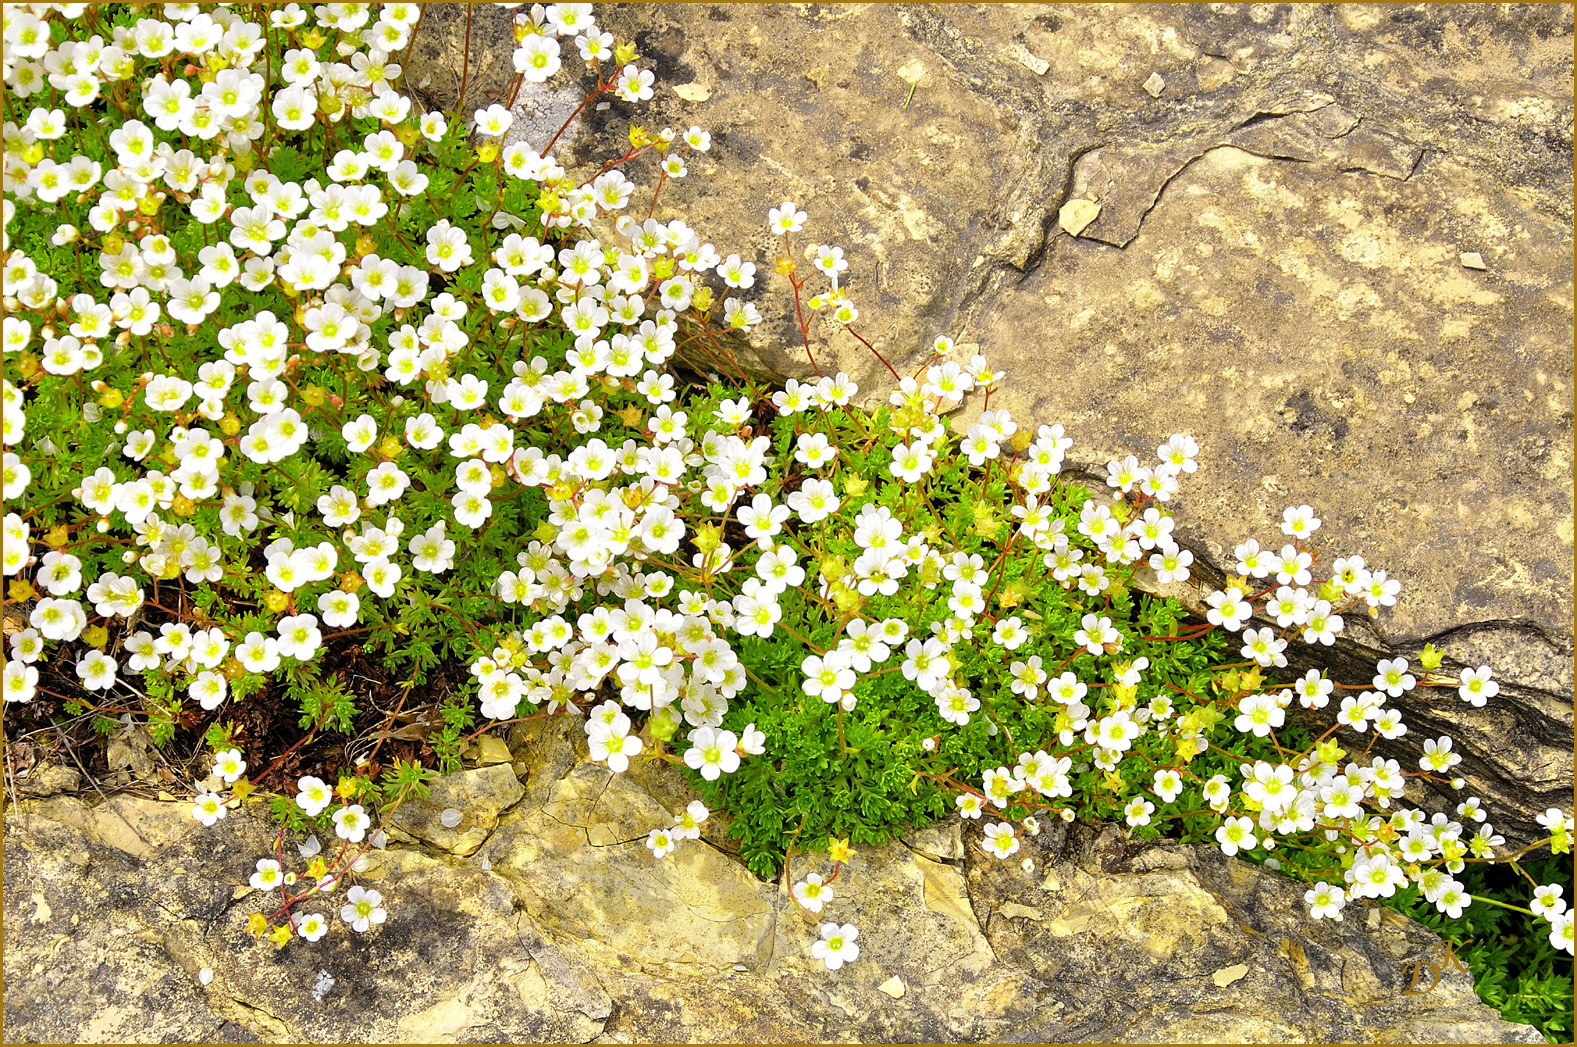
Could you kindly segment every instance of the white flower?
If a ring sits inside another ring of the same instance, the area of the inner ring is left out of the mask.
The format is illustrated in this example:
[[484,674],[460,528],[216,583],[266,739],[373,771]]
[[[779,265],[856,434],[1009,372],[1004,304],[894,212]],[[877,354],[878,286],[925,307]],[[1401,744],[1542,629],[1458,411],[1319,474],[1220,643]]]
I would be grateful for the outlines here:
[[709,781],[715,781],[723,774],[731,774],[739,768],[740,758],[737,752],[738,738],[732,731],[721,731],[709,726],[702,726],[691,731],[688,736],[691,746],[686,752],[684,758],[686,765],[701,772],[703,778]]
[[365,837],[370,821],[361,805],[357,804],[342,808],[333,814],[332,819],[339,837],[351,843],[359,843]]
[[321,779],[311,776],[305,776],[298,780],[298,793],[295,799],[296,803],[308,817],[317,817],[333,800],[333,792]]
[[1282,529],[1283,533],[1298,539],[1306,539],[1319,529],[1322,521],[1313,515],[1314,511],[1308,504],[1290,508],[1284,509]]
[[361,414],[358,418],[345,424],[341,431],[350,451],[354,453],[362,453],[375,441],[377,434],[377,421],[367,414]]
[[387,912],[381,907],[382,897],[380,892],[354,885],[347,891],[346,898],[347,903],[341,908],[341,917],[344,922],[351,924],[353,929],[359,933],[364,933],[373,926],[382,924],[386,920]]
[[1340,887],[1333,886],[1322,880],[1306,891],[1304,896],[1306,904],[1310,906],[1310,914],[1313,919],[1329,918],[1335,921],[1343,920],[1341,912],[1346,903],[1345,891]]
[[523,75],[527,81],[541,84],[558,72],[561,67],[560,46],[557,40],[544,34],[531,34],[526,37],[514,52],[512,58],[515,71]]
[[296,932],[300,937],[309,942],[316,942],[324,936],[328,929],[328,923],[321,914],[314,913],[301,916],[296,926]]
[[1135,797],[1125,806],[1125,822],[1130,826],[1143,826],[1149,824],[1151,815],[1155,809],[1155,805],[1141,797]]
[[1482,665],[1476,669],[1461,669],[1459,695],[1463,700],[1476,707],[1483,707],[1488,699],[1498,695],[1500,685],[1491,678],[1490,666]]
[[278,651],[281,656],[306,661],[311,659],[321,644],[322,637],[316,616],[308,613],[281,618],[278,624]]
[[589,739],[590,754],[593,760],[606,763],[612,772],[621,773],[628,769],[629,758],[639,754],[643,749],[643,742],[639,737],[630,735],[631,721],[622,713],[617,713],[610,722],[598,719],[588,720],[585,728]]
[[685,810],[674,816],[675,825],[673,831],[674,836],[678,839],[697,839],[700,834],[700,825],[706,821],[710,813],[706,805],[699,800],[695,800],[690,803]]
[[221,796],[202,791],[196,798],[192,811],[193,817],[202,822],[205,827],[211,827],[216,821],[224,819],[227,813]]
[[1537,915],[1543,916],[1548,919],[1559,915],[1567,909],[1567,902],[1562,897],[1564,887],[1558,883],[1536,887],[1529,908]]
[[678,841],[674,834],[667,830],[659,828],[650,831],[645,845],[653,852],[654,857],[663,858],[674,850]]
[[803,880],[794,885],[793,894],[801,907],[813,913],[820,913],[824,905],[833,899],[834,893],[831,887],[823,883],[823,879],[819,874],[811,873]]
[[240,750],[233,748],[217,754],[212,773],[221,777],[227,783],[233,783],[247,770],[247,763],[242,757]]
[[1217,830],[1215,835],[1223,853],[1230,857],[1236,855],[1239,850],[1252,850],[1258,842],[1253,832],[1254,824],[1248,817],[1228,817]]
[[1382,660],[1377,663],[1377,672],[1373,680],[1373,686],[1378,690],[1382,690],[1392,697],[1399,697],[1414,687],[1416,682],[1414,677],[1408,673],[1409,664],[1406,659]]
[[784,201],[780,207],[770,209],[768,218],[770,231],[774,234],[780,234],[800,231],[808,217],[805,212],[798,210],[795,204],[789,201]]
[[984,847],[998,858],[1004,859],[1018,851],[1020,844],[1012,825],[1007,822],[986,824],[984,831]]
[[263,891],[270,891],[281,884],[283,880],[279,862],[273,859],[261,859],[256,864],[256,870],[250,878],[249,883],[254,890]]
[[1548,939],[1552,948],[1565,951],[1570,955],[1574,953],[1574,917],[1577,913],[1569,910],[1555,916],[1550,922],[1551,928]]
[[474,115],[476,132],[486,137],[502,137],[513,123],[513,114],[502,105],[496,103],[483,110],[477,110]]
[[838,970],[846,963],[853,962],[859,955],[859,948],[854,942],[859,932],[856,926],[849,924],[826,923],[820,927],[821,938],[813,944],[811,950],[813,957],[823,960],[829,970]]
[[1088,613],[1082,616],[1080,629],[1075,632],[1074,637],[1075,644],[1083,647],[1092,655],[1099,655],[1105,652],[1107,645],[1115,645],[1114,651],[1122,651],[1122,638],[1113,626],[1111,618]]

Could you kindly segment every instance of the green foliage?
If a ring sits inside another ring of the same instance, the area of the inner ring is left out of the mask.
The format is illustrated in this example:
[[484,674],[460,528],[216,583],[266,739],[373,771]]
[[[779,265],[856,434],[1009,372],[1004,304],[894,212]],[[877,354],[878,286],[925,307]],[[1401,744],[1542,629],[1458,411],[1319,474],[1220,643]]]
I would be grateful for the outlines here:
[[[1476,993],[1507,1020],[1534,1025],[1551,1043],[1571,1043],[1573,1028],[1573,957],[1551,947],[1547,921],[1502,905],[1524,901],[1530,881],[1504,866],[1470,866],[1458,878],[1478,900],[1462,912],[1462,918],[1450,919],[1425,900],[1415,886],[1402,889],[1387,904],[1430,928],[1451,944],[1472,975]],[[1565,898],[1573,897],[1573,866],[1569,855],[1521,863],[1531,882],[1563,885]]]

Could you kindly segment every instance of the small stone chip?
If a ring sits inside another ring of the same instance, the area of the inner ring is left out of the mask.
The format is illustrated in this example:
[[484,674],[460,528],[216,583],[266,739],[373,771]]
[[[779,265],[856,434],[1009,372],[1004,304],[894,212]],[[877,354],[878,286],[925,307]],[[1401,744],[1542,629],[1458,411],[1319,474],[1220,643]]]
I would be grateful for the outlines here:
[[709,86],[698,82],[693,82],[675,86],[672,91],[683,100],[696,103],[706,101],[711,95]]
[[1006,902],[998,911],[1000,915],[1010,918],[1023,918],[1038,922],[1043,920],[1043,915],[1040,909],[1015,902]]
[[1015,43],[1003,50],[1003,57],[1022,65],[1037,75],[1044,75],[1049,68],[1049,62],[1033,54],[1021,44]]
[[1100,214],[1100,205],[1092,201],[1081,199],[1075,199],[1064,204],[1059,211],[1058,218],[1061,229],[1073,236],[1079,236]]
[[477,741],[477,759],[480,765],[487,766],[511,762],[512,757],[505,739],[490,735],[483,735]]
[[1145,91],[1154,98],[1158,98],[1161,94],[1166,85],[1164,80],[1158,72],[1152,72],[1149,77],[1142,85]]
[[1488,267],[1478,252],[1464,252],[1460,254],[1460,263],[1463,267],[1480,270],[1487,270]]
[[905,992],[905,987],[899,976],[893,976],[878,986],[878,990],[892,998],[897,999],[901,998]]
[[198,971],[197,978],[200,985],[206,986],[212,982],[214,977],[214,973],[209,967],[203,967]]
[[440,815],[439,821],[442,826],[452,829],[458,826],[461,822],[463,818],[463,814],[460,810],[453,808],[447,808]]
[[1212,974],[1212,980],[1217,987],[1225,987],[1243,978],[1248,973],[1248,965],[1239,963],[1219,970]]

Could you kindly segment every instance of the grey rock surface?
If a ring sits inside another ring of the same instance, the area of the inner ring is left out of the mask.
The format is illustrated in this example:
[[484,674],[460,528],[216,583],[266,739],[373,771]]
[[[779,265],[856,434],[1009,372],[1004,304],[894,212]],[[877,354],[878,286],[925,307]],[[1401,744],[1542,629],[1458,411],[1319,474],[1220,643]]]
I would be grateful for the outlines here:
[[[210,830],[191,819],[189,805],[119,796],[92,808],[69,796],[27,801],[4,820],[5,1020],[8,1042],[983,1042],[1156,1041],[1542,1042],[1532,1028],[1504,1022],[1476,999],[1468,976],[1450,970],[1431,993],[1407,993],[1406,960],[1430,955],[1439,939],[1392,913],[1355,905],[1341,924],[1304,917],[1299,884],[1204,848],[1131,844],[1116,828],[1056,827],[1025,841],[1034,872],[985,854],[976,825],[944,825],[915,843],[860,850],[836,882],[834,900],[818,917],[796,911],[780,883],[762,883],[708,840],[688,841],[660,861],[643,844],[649,828],[670,824],[672,809],[634,778],[612,775],[574,750],[578,724],[563,720],[517,732],[517,752],[527,774],[518,804],[501,812],[486,844],[469,860],[419,841],[372,852],[359,882],[382,892],[390,917],[374,934],[356,935],[336,919],[338,892],[317,905],[336,925],[320,943],[260,944],[246,932],[247,917],[274,904],[245,885],[257,856],[274,853],[276,833],[260,806],[236,810]],[[809,954],[820,921],[858,925],[860,957],[836,973]],[[820,856],[797,857],[793,875],[829,871]],[[448,780],[437,787],[468,794],[476,784]]]

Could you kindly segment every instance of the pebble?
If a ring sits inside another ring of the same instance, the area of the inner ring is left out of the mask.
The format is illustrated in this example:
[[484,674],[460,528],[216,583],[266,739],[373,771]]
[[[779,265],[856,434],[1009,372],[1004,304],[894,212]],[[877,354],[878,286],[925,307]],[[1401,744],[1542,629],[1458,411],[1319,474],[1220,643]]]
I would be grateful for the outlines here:
[[1165,87],[1165,82],[1159,73],[1152,72],[1149,77],[1142,85],[1145,91],[1153,97],[1158,99]]
[[463,815],[460,810],[453,808],[447,808],[441,814],[439,820],[441,825],[447,828],[453,829],[459,825],[463,819]]

